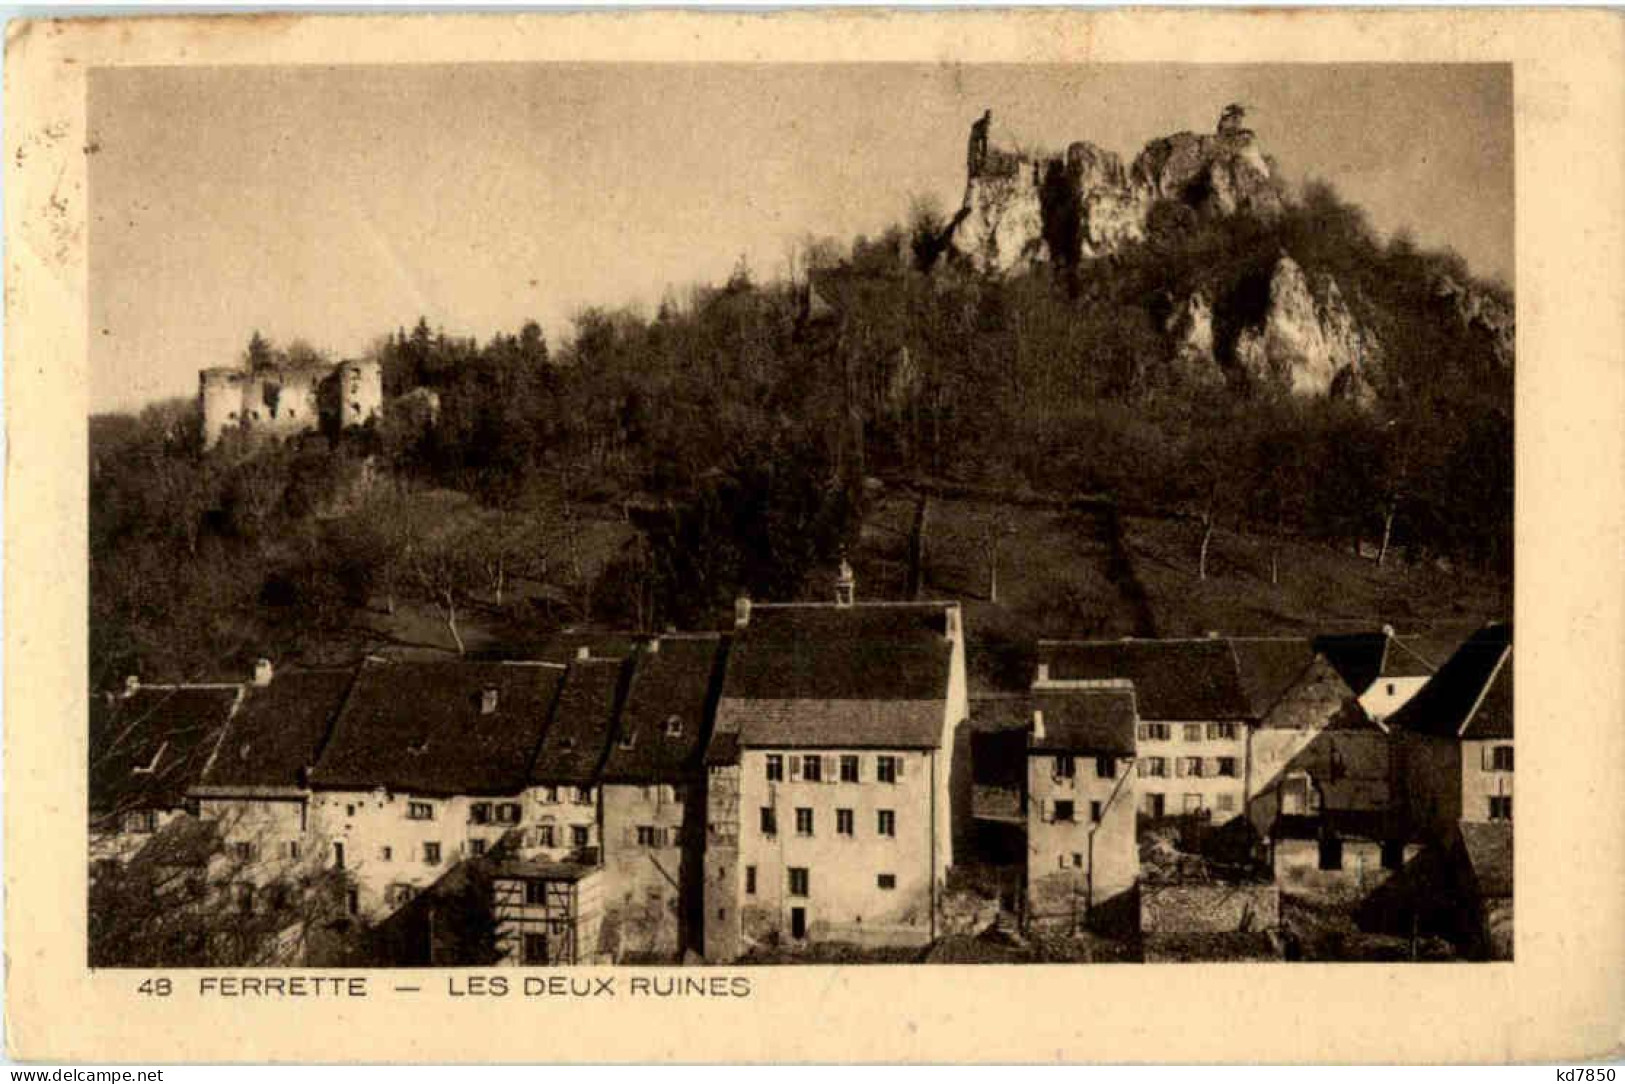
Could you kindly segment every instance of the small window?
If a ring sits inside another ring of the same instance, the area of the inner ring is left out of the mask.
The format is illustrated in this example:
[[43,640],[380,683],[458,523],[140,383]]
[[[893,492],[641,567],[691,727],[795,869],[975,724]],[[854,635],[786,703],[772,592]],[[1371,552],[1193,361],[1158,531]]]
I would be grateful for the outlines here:
[[521,807],[519,803],[498,803],[494,810],[496,822],[500,824],[517,824],[521,816]]
[[1188,793],[1183,796],[1183,812],[1186,814],[1196,814],[1200,813],[1203,807],[1203,798],[1201,794],[1192,793]]
[[899,771],[898,757],[883,755],[877,757],[876,772],[878,782],[892,784],[896,782]]
[[766,778],[769,782],[782,782],[784,777],[784,763],[782,754],[767,754],[765,758]]
[[848,808],[836,809],[836,821],[837,835],[845,837],[854,837],[854,811]]
[[470,819],[472,823],[482,825],[490,822],[492,810],[490,803],[484,802],[472,803],[470,810]]
[[681,738],[684,729],[682,720],[680,716],[673,714],[666,719],[664,731],[667,738]]
[[1069,800],[1056,800],[1053,805],[1054,813],[1054,820],[1058,822],[1074,822],[1075,814],[1074,803]]
[[431,841],[423,843],[423,859],[426,865],[438,865],[441,861],[441,847],[440,843]]
[[345,813],[346,817],[354,817],[356,809],[356,807],[352,802],[345,805]]
[[469,842],[470,853],[476,857],[482,856],[486,854],[488,846],[488,840],[481,838],[473,838]]
[[525,903],[529,906],[547,906],[547,882],[538,880],[528,880],[524,882],[525,888]]
[[792,867],[788,869],[789,892],[790,896],[805,897],[810,894],[810,873],[807,868],[799,867]]
[[1488,800],[1489,806],[1489,819],[1493,821],[1512,821],[1512,796],[1508,795],[1491,796]]
[[1235,808],[1235,796],[1231,793],[1225,792],[1217,795],[1215,799],[1216,808],[1220,811],[1225,812],[1233,812]]
[[1492,760],[1492,769],[1496,771],[1510,772],[1514,770],[1514,748],[1510,744],[1493,747]]
[[759,824],[761,835],[771,837],[777,834],[776,811],[774,807],[761,807]]
[[1381,865],[1384,870],[1398,870],[1403,866],[1404,858],[1404,841],[1383,841],[1381,855]]
[[346,905],[347,913],[353,916],[359,914],[359,894],[357,889],[353,888],[349,888],[346,892]]
[[575,803],[579,805],[587,805],[592,804],[594,797],[592,788],[588,787],[577,787],[575,793]]
[[754,895],[756,892],[756,880],[757,868],[754,865],[745,867],[745,891],[747,895]]
[[555,833],[553,825],[542,825],[535,828],[535,846],[549,848],[555,847]]
[[538,796],[538,800],[544,804],[557,804],[559,801],[559,788],[556,786],[547,786],[540,789]]
[[887,837],[896,837],[896,816],[895,811],[888,809],[877,810],[877,831],[880,836]]
[[1219,757],[1217,760],[1217,769],[1216,774],[1220,777],[1224,777],[1233,778],[1237,777],[1237,759],[1233,757]]
[[380,860],[386,862],[392,861],[392,846],[380,846]]
[[240,862],[250,862],[255,859],[256,851],[255,845],[250,842],[237,842],[233,844],[233,856]]
[[796,835],[801,836],[812,836],[814,832],[814,814],[812,809],[807,807],[798,807],[795,811],[795,819]]
[[1199,724],[1185,724],[1182,729],[1182,736],[1184,741],[1189,742],[1197,742],[1202,740],[1203,734],[1203,727]]
[[842,783],[856,783],[860,781],[860,761],[857,755],[841,755],[840,760],[839,776]]
[[880,890],[887,891],[895,890],[896,885],[896,879],[895,874],[889,873],[882,873],[877,876],[877,886]]
[[1073,852],[1071,856],[1072,860],[1072,864],[1074,868],[1082,869],[1083,863],[1083,855],[1079,852]]
[[590,837],[589,827],[582,825],[575,825],[571,827],[572,846],[575,848],[583,848],[589,845]]
[[1103,802],[1096,800],[1090,802],[1090,819],[1092,824],[1100,824],[1103,814]]
[[1095,769],[1097,778],[1112,779],[1116,777],[1116,758],[1109,756],[1102,756],[1095,759]]
[[655,847],[659,845],[659,833],[657,828],[653,826],[641,825],[636,827],[636,841],[639,846],[646,847]]
[[1054,776],[1058,779],[1070,779],[1075,777],[1076,769],[1074,756],[1062,754],[1054,757]]
[[1386,684],[1386,695],[1392,697],[1396,695],[1396,684],[1391,682]]
[[1148,740],[1165,741],[1171,738],[1171,728],[1169,724],[1163,723],[1143,723],[1140,727],[1140,740]]
[[635,746],[635,732],[629,729],[621,738],[618,744],[619,748],[623,750],[632,750]]
[[804,780],[808,782],[822,782],[822,757],[818,755],[807,755],[802,758],[802,775]]
[[432,804],[427,802],[411,801],[408,807],[408,818],[412,820],[432,820],[434,815],[434,808]]
[[297,840],[291,840],[286,842],[285,847],[285,857],[291,860],[296,860],[301,857],[302,849],[301,842]]
[[1321,838],[1319,845],[1319,869],[1323,871],[1338,871],[1342,869],[1343,859],[1342,839],[1334,837]]

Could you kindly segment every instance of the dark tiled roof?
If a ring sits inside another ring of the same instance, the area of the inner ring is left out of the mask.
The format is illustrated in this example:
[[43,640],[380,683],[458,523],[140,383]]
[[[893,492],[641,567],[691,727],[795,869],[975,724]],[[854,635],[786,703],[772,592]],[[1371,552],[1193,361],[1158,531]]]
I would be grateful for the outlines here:
[[538,660],[563,664],[577,660],[580,650],[586,649],[592,659],[626,659],[636,650],[636,639],[631,633],[569,630],[557,633],[547,639],[534,654]]
[[1261,719],[1303,674],[1313,660],[1314,652],[1309,640],[1302,638],[1231,638],[1229,642],[1236,658],[1240,683],[1252,715]]
[[575,882],[584,879],[597,871],[598,867],[584,864],[530,860],[511,859],[490,865],[490,876],[494,879],[538,879]]
[[1509,822],[1482,823],[1478,822],[1461,822],[1459,826],[1464,853],[1482,897],[1497,898],[1513,896],[1514,870],[1514,850],[1513,825]]
[[1035,689],[1030,696],[1031,709],[1043,712],[1043,736],[1034,735],[1029,746],[1033,752],[1063,752],[1133,756],[1136,750],[1135,725],[1137,718],[1134,692],[1129,689],[1081,689],[1053,690]]
[[[544,729],[563,670],[550,665],[484,662],[368,662],[363,666],[311,776],[312,786],[330,789],[370,789],[381,786],[396,792],[431,794],[512,794],[524,789],[533,752]],[[497,690],[497,707],[489,715],[482,712],[482,693],[487,689]]]
[[228,725],[198,784],[198,789],[225,788],[302,787],[304,770],[312,766],[356,676],[355,669],[278,673],[267,686],[247,685],[244,699]]
[[1316,655],[1281,694],[1275,697],[1270,708],[1257,719],[1257,726],[1267,730],[1288,729],[1358,730],[1383,729],[1371,718],[1338,672],[1323,655]]
[[719,636],[703,637],[667,637],[657,640],[658,651],[644,650],[636,657],[617,731],[602,773],[605,782],[678,782],[695,768],[705,748],[706,734],[720,678],[723,642]]
[[1135,689],[1140,719],[1154,721],[1244,720],[1250,717],[1250,708],[1241,686],[1235,655],[1226,641],[1218,639],[1192,640],[1134,640],[1095,642],[1040,642],[1039,659],[1048,662],[1051,680],[1105,679],[1118,678],[1131,680]]
[[1419,691],[1387,720],[1390,726],[1443,738],[1512,738],[1511,683],[1511,626],[1507,624],[1488,625],[1469,638]]
[[176,808],[184,803],[188,789],[196,783],[242,691],[238,685],[187,686],[142,686],[130,695],[93,695],[90,704],[89,737],[89,804],[94,813],[156,808]]
[[161,870],[205,868],[221,849],[222,844],[216,820],[183,815],[172,819],[149,840],[135,855],[132,865],[133,870],[145,867]]
[[595,782],[613,731],[620,698],[625,662],[591,659],[571,663],[553,711],[552,718],[529,770],[529,781],[536,784],[585,786]]
[[947,637],[946,605],[924,603],[899,605],[769,605],[753,607],[747,626],[737,632],[729,654],[716,721],[717,740],[706,757],[710,763],[727,762],[732,744],[775,746],[899,748],[929,748],[940,744],[953,648]]
[[972,733],[1000,734],[1011,731],[1024,731],[1031,727],[1033,702],[1029,694],[1024,692],[1008,694],[985,694],[972,697],[969,704]]
[[1383,631],[1319,636],[1314,640],[1314,650],[1325,655],[1357,695],[1362,695],[1380,678],[1426,677],[1432,675],[1461,641],[1462,636],[1434,635],[1389,635]]

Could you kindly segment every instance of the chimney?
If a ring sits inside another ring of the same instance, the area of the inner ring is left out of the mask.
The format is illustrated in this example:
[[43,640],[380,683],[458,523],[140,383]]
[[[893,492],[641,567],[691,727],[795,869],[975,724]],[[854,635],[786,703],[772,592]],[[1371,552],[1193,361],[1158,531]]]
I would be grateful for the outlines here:
[[853,606],[855,599],[855,575],[844,555],[840,564],[835,586],[835,598],[837,606],[846,607]]
[[495,714],[498,703],[498,690],[494,687],[485,687],[481,693],[481,715]]
[[134,695],[140,688],[141,683],[138,675],[131,674],[126,677],[124,685],[124,696],[128,697]]
[[1035,740],[1041,741],[1045,739],[1046,735],[1044,723],[1044,712],[1040,709],[1033,710],[1032,729],[1032,735]]
[[658,654],[660,650],[661,642],[658,636],[649,640],[647,644],[647,653],[652,654]]
[[254,666],[253,685],[260,687],[268,686],[272,681],[274,670],[271,660],[262,657],[256,660]]
[[577,661],[588,660],[591,658],[591,653],[590,646],[584,645],[577,648],[576,657]]
[[1207,630],[1206,634],[1206,638],[1215,640],[1221,638],[1221,633],[1217,630]]
[[1037,663],[1037,672],[1035,684],[1049,683],[1050,679],[1050,667],[1048,661],[1041,661]]
[[735,629],[743,629],[749,626],[751,612],[751,599],[745,595],[741,595],[736,598],[735,607]]
[[956,602],[948,605],[945,610],[945,639],[950,642],[956,642],[961,639],[962,633],[961,621],[962,617],[960,605]]
[[1384,624],[1381,630],[1385,638],[1392,640],[1396,635],[1394,627],[1390,624]]

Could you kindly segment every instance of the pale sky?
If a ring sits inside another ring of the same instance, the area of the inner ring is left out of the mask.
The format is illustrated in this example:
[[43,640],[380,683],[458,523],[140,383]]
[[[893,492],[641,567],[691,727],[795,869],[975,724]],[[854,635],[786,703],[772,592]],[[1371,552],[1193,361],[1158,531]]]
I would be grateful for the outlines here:
[[1510,66],[1292,66],[520,65],[104,69],[91,76],[90,317],[93,410],[126,409],[161,397],[195,394],[199,368],[234,363],[255,328],[280,343],[300,337],[338,357],[358,355],[376,337],[424,316],[453,334],[486,338],[537,318],[553,344],[569,336],[569,317],[586,305],[636,303],[651,312],[665,290],[724,280],[742,254],[760,279],[783,274],[789,243],[812,232],[846,241],[903,219],[912,193],[933,194],[950,212],[962,194],[969,123],[991,107],[994,141],[1055,148],[1083,138],[1130,158],[1150,139],[1179,130],[1211,132],[1224,105],[1236,100],[1288,181],[1321,176],[1365,209],[1383,232],[1407,226],[1423,244],[1453,246],[1478,274],[1513,281],[1512,80]]

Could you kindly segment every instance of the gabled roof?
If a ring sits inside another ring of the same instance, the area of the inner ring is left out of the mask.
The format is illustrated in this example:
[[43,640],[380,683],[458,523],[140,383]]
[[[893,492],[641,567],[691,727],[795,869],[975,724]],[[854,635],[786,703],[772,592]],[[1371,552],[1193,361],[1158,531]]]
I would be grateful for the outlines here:
[[699,765],[720,680],[724,646],[721,636],[667,637],[657,638],[636,656],[617,730],[602,772],[604,782],[679,782]]
[[584,648],[591,659],[626,659],[637,649],[637,640],[631,633],[595,631],[565,630],[554,634],[546,639],[536,653],[537,660],[562,664],[577,660]]
[[1463,822],[1459,824],[1463,852],[1481,897],[1494,898],[1512,897],[1513,893],[1514,871],[1514,848],[1513,825],[1509,822]]
[[[429,794],[512,794],[524,789],[533,752],[545,726],[563,672],[561,667],[536,663],[486,662],[382,662],[370,660],[362,666],[330,737],[310,775],[311,786],[320,789],[370,790],[379,786],[395,792]],[[487,689],[496,692],[495,710],[484,712],[482,700]]]
[[297,671],[276,674],[267,686],[246,685],[243,698],[194,789],[202,793],[218,790],[304,787],[303,772],[313,765],[355,679],[356,669]]
[[102,814],[131,810],[177,808],[184,803],[188,789],[196,783],[242,693],[239,685],[145,685],[120,695],[93,695],[90,702],[89,737],[89,805],[93,813]]
[[1232,638],[1228,640],[1236,659],[1241,687],[1253,717],[1262,718],[1300,678],[1313,660],[1315,652],[1308,639],[1301,637],[1276,638]]
[[1362,695],[1381,678],[1430,677],[1461,641],[1461,636],[1435,635],[1397,635],[1386,629],[1379,631],[1318,636],[1314,641],[1314,650],[1325,655],[1357,695]]
[[622,677],[626,664],[622,661],[593,658],[570,663],[554,707],[551,720],[529,767],[528,779],[531,784],[588,786],[595,782],[613,732],[621,694]]
[[1386,728],[1371,718],[1352,690],[1324,656],[1317,654],[1302,669],[1266,710],[1257,717],[1257,726],[1265,730],[1325,730],[1342,731],[1375,729],[1386,733]]
[[729,762],[740,745],[824,747],[927,748],[940,744],[953,655],[947,603],[889,604],[842,605],[753,605],[747,624],[736,631],[727,663],[708,763]]
[[1029,743],[1030,753],[1054,752],[1122,756],[1135,756],[1137,715],[1134,690],[1126,688],[1096,689],[1036,689],[1028,695],[1032,712],[1042,712],[1042,734],[1035,731]]
[[1432,736],[1456,739],[1512,739],[1511,670],[1512,631],[1510,624],[1491,624],[1473,634],[1411,699],[1388,719],[1389,726]]
[[1039,659],[1048,664],[1051,680],[1107,679],[1120,677],[1134,683],[1140,720],[1152,721],[1248,720],[1251,709],[1241,686],[1236,658],[1226,640],[1212,638],[1183,640],[1040,641]]

